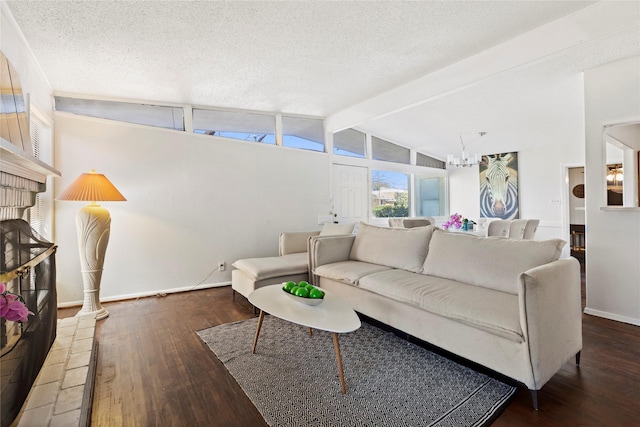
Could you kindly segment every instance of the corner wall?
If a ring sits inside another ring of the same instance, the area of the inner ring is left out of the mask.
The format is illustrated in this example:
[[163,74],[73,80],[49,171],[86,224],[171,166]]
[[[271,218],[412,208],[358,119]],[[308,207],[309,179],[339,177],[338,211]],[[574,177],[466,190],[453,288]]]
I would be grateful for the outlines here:
[[52,90],[51,86],[41,69],[31,50],[26,41],[22,32],[15,21],[7,5],[4,1],[0,1],[0,49],[5,55],[19,74],[24,93],[30,95],[30,103],[38,108],[39,111],[51,118],[53,106],[51,94]]
[[[64,175],[56,181],[55,195],[59,194],[79,175],[92,169],[105,174],[126,198],[127,202],[104,202],[112,217],[110,239],[106,256],[101,288],[101,301],[189,289],[204,281],[201,286],[229,284],[231,276],[231,262],[241,258],[277,255],[279,232],[317,230],[317,214],[329,211],[329,159],[327,154],[247,142],[82,117],[64,113],[55,113],[55,165]],[[59,300],[62,306],[82,301],[82,285],[74,217],[84,202],[55,201]],[[220,261],[226,261],[226,271],[210,274]]]
[[640,120],[640,57],[633,57],[605,65],[585,72],[586,163],[585,176],[587,238],[587,296],[585,313],[633,324],[640,325],[640,208],[600,209],[606,204],[605,151],[603,140],[603,126]]

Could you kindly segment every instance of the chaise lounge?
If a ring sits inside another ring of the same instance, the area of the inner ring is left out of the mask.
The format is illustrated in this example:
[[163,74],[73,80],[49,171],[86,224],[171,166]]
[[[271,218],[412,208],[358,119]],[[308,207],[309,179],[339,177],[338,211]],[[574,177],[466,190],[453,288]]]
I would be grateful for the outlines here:
[[309,266],[307,249],[309,238],[315,236],[330,236],[351,234],[356,223],[344,224],[325,223],[321,231],[293,232],[282,232],[279,237],[279,255],[271,257],[262,257],[242,259],[236,261],[231,265],[235,268],[232,272],[232,287],[234,300],[236,291],[246,298],[253,291],[264,286],[290,281],[309,280]]

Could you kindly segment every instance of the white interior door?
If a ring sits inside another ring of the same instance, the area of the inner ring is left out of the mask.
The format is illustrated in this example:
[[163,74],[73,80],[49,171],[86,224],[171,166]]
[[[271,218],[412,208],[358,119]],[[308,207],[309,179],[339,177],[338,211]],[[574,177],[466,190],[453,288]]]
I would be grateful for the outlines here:
[[335,220],[341,223],[348,223],[362,221],[368,222],[369,201],[368,192],[368,169],[364,167],[335,164],[333,166],[333,191],[334,211],[336,215]]

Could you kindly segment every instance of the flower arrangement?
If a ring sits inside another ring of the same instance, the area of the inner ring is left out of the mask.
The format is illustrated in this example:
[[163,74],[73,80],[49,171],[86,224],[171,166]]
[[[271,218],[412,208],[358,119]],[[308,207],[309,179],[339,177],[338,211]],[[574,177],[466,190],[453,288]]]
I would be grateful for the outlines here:
[[449,220],[444,223],[443,223],[442,227],[446,230],[450,228],[461,229],[462,225],[465,220],[460,214],[456,213],[454,213],[454,214],[450,216]]
[[449,230],[449,228],[460,229],[467,230],[472,228],[475,222],[466,218],[463,218],[460,214],[456,213],[451,215],[448,221],[444,222],[442,226],[445,230]]
[[20,295],[7,291],[5,283],[0,283],[0,318],[5,318],[10,321],[26,322],[28,315],[33,315],[34,313],[28,310],[24,302],[24,299]]

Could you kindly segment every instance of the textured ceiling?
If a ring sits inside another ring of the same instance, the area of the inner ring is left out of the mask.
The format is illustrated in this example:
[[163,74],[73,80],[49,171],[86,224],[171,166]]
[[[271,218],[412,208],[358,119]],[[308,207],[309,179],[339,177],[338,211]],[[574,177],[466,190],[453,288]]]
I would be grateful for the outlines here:
[[[56,93],[75,94],[325,116],[330,115],[502,43],[524,33],[590,6],[595,2],[567,1],[310,1],[285,2],[215,1],[6,1]],[[457,141],[458,132],[483,130],[486,125],[494,132],[513,127],[514,106],[529,114],[539,114],[534,105],[538,99],[544,106],[549,103],[545,96],[553,92],[567,99],[552,106],[561,117],[574,118],[576,97],[581,97],[576,73],[584,67],[584,57],[573,56],[553,67],[543,64],[501,80],[494,79],[449,97],[360,126],[392,140],[443,158],[448,148],[433,141]],[[597,49],[598,60],[591,60],[591,50],[583,50],[592,66],[622,55],[638,54],[638,46],[629,46],[628,33],[622,42],[626,50],[607,55],[606,47]]]
[[8,1],[10,8],[55,91],[160,101],[284,112],[324,116],[497,44],[546,22],[585,6],[584,2],[351,2],[313,2],[126,1]]

